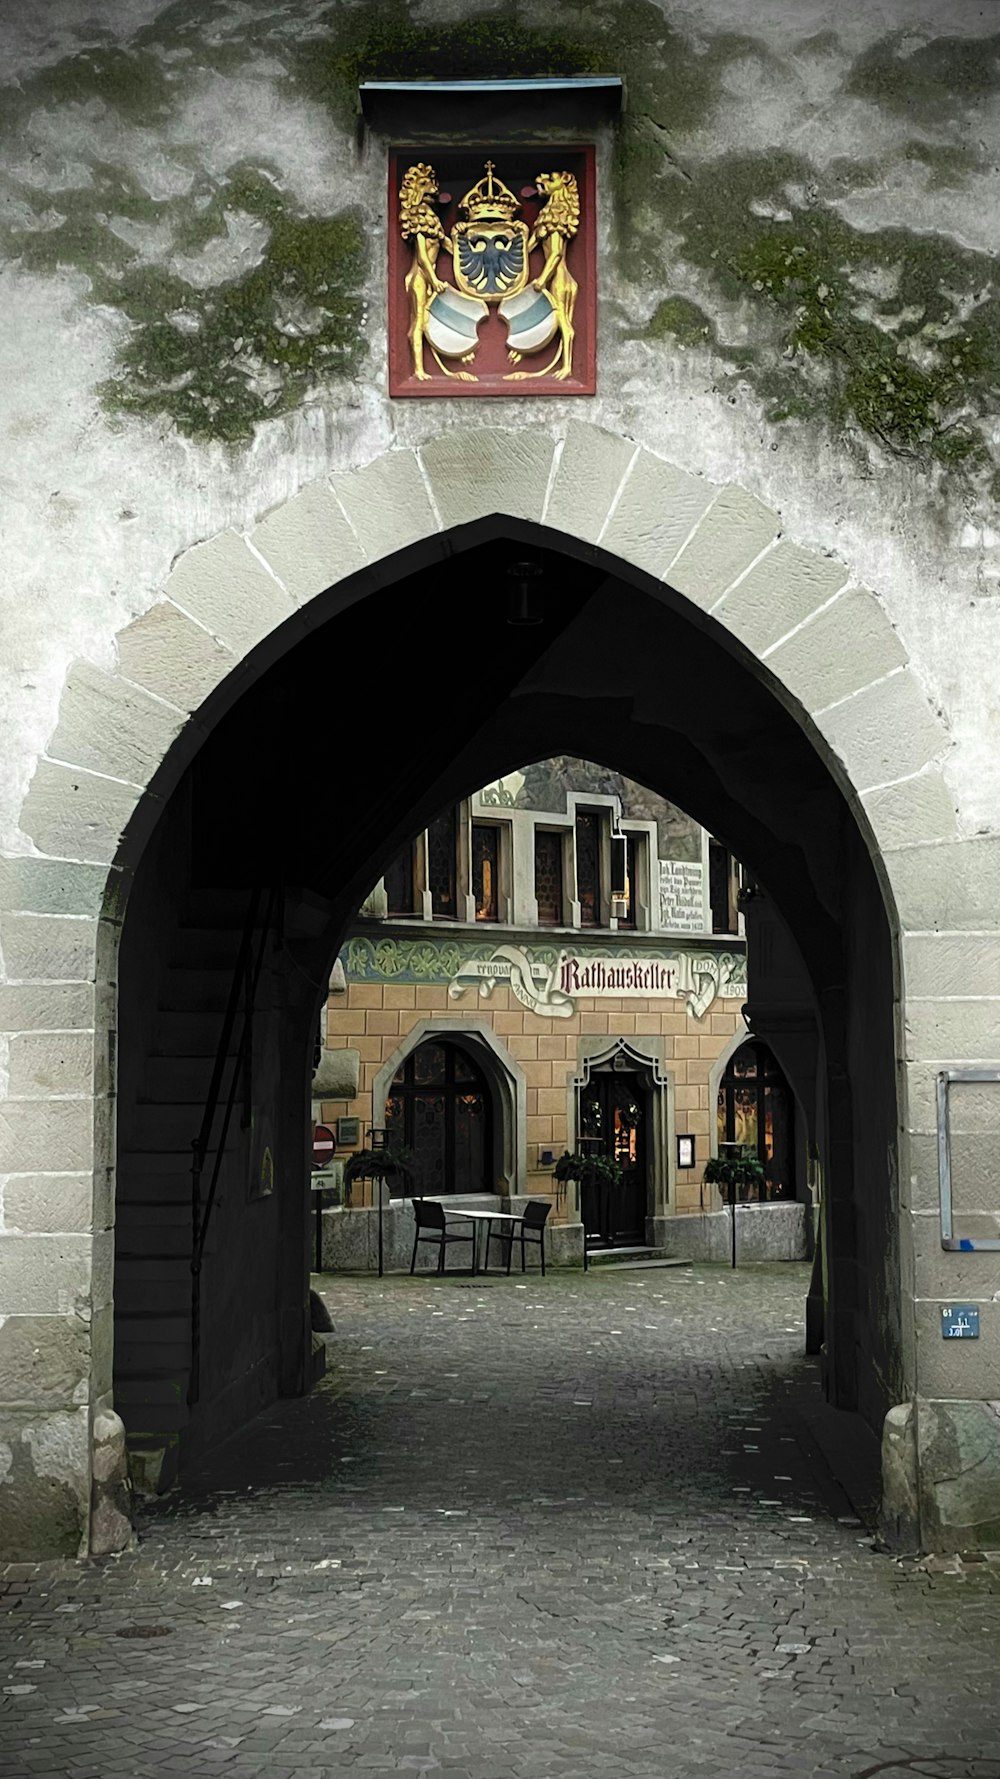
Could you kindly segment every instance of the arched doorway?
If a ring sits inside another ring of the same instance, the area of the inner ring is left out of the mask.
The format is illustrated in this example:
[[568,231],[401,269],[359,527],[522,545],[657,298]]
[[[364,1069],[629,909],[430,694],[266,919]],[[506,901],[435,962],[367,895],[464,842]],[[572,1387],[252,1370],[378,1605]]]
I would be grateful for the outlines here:
[[594,1185],[581,1188],[581,1212],[587,1242],[599,1241],[606,1246],[642,1246],[646,1241],[649,1190],[651,1105],[650,1087],[645,1071],[624,1065],[626,1058],[618,1056],[613,1063],[593,1070],[585,1087],[580,1090],[579,1126],[582,1139],[617,1165],[621,1180],[611,1189]]
[[[195,951],[225,958],[254,882],[279,882],[282,902],[273,976],[275,1038],[259,1052],[274,1059],[279,1131],[274,1177],[280,1241],[245,1231],[251,1257],[267,1252],[275,1334],[254,1398],[304,1386],[308,1369],[303,1131],[309,1058],[329,961],[362,895],[412,833],[453,797],[524,760],[564,749],[602,757],[683,805],[740,857],[773,897],[800,949],[822,1023],[828,1389],[844,1405],[861,1402],[872,1421],[916,1389],[917,1348],[902,1297],[924,1294],[917,1319],[934,1317],[929,1271],[922,1261],[901,1262],[896,1066],[909,1070],[908,1123],[917,1141],[906,1159],[934,1189],[925,1143],[935,1032],[922,1014],[907,1056],[893,1028],[901,966],[891,876],[910,927],[922,934],[946,854],[976,855],[957,897],[967,926],[984,925],[985,843],[961,842],[938,760],[947,743],[876,600],[850,584],[846,568],[779,539],[779,519],[741,489],[716,490],[628,442],[579,424],[558,440],[540,428],[451,430],[417,451],[400,450],[337,483],[305,491],[242,539],[231,531],[179,558],[163,599],[121,632],[119,673],[103,675],[117,720],[80,744],[80,722],[59,730],[26,797],[21,826],[43,857],[94,861],[110,885],[98,919],[90,901],[98,1054],[105,1059],[114,1044],[113,981],[121,909],[129,889],[130,957],[122,956],[122,1054],[130,999],[189,1018],[210,1010],[171,1000]],[[337,734],[359,739],[350,767],[352,811],[317,831],[315,788],[302,769],[315,755],[317,669],[349,660],[362,667],[337,681]],[[119,1120],[134,1145],[132,1175],[118,1201],[157,1171],[139,1166],[146,1108],[184,1103],[176,1153],[190,1152],[189,1115],[211,1057],[195,1050],[183,1071],[134,1057]],[[470,550],[478,551],[479,607],[494,614],[487,670],[451,676],[447,698],[431,699],[443,633],[465,634]],[[96,1112],[82,1164],[93,1172],[95,1214],[109,1258],[113,1140],[106,1060],[92,1082]],[[530,548],[548,580],[547,620],[534,635],[504,629],[504,574]],[[169,1251],[180,1280],[158,1280],[154,1361],[184,1365],[184,1238]],[[91,1404],[111,1405],[110,1260],[95,1277]],[[218,1348],[238,1370],[232,1249],[220,1242]],[[153,1300],[136,1275],[118,1295],[116,1348],[134,1361],[125,1323]],[[926,1342],[923,1394],[949,1396]],[[240,1416],[237,1378],[219,1379]],[[138,1244],[124,1259],[149,1260],[146,1231]],[[390,783],[383,772],[386,747],[398,762]],[[162,1226],[182,1227],[180,1202]],[[375,721],[381,747],[364,752]]]
[[406,1150],[411,1158],[413,1195],[437,1196],[489,1192],[495,1188],[491,1179],[493,1108],[490,1084],[468,1046],[443,1038],[425,1040],[411,1052],[394,1078],[385,1103],[385,1126],[393,1143]]
[[[528,759],[588,752],[678,803],[728,844],[779,903],[797,940],[824,1024],[831,1168],[826,1367],[829,1391],[846,1407],[865,1401],[877,1419],[902,1380],[894,1167],[874,1178],[867,1138],[878,1130],[880,1155],[895,1157],[891,934],[864,835],[835,775],[764,673],[696,608],[599,551],[569,556],[563,537],[496,516],[456,535],[449,564],[413,565],[404,600],[393,586],[370,589],[300,633],[221,716],[165,806],[159,830],[138,871],[123,943],[116,1360],[116,1397],[151,1437],[175,1433],[178,1451],[233,1424],[276,1391],[305,1388],[304,1102],[318,1011],[334,955],[366,892],[416,832],[429,829],[443,808]],[[238,1102],[250,1115],[231,1119],[221,1202],[235,1227],[204,1259],[199,1288],[199,1398],[185,1419],[191,1283],[188,1274],[190,1146],[212,1067],[241,926],[256,882],[277,890],[249,1053]],[[351,800],[326,827],[316,824],[314,683],[325,659],[363,663],[336,688],[339,732],[360,738],[351,762]],[[473,566],[494,612],[489,676],[455,675],[444,698],[428,701],[444,634],[462,635]],[[529,549],[540,571],[546,610],[537,628],[505,623],[507,569]],[[231,1333],[236,1302],[271,1299],[253,1362]],[[857,1221],[869,1223],[882,1271],[876,1296],[891,1312],[871,1314],[868,1277],[858,1265]],[[275,1191],[248,1190],[259,1172],[249,1148],[267,1115]],[[153,1287],[179,1378],[166,1381],[147,1312]],[[360,1056],[365,1119],[375,1123],[377,1060],[368,1045]],[[431,1018],[447,1016],[448,989],[412,987]],[[372,1037],[395,1033],[399,1020],[387,1006],[366,1015]],[[163,1055],[166,1039],[185,1044],[198,1026],[197,1054]],[[636,1132],[635,1232],[643,1187]],[[150,1216],[162,1214],[170,1240],[150,1236]],[[377,712],[379,749],[362,746]],[[394,647],[373,655],[373,637],[390,635]],[[665,703],[662,674],[681,662]],[[626,1044],[630,1029],[624,1007],[614,1015]],[[275,1254],[283,1275],[275,1300]],[[456,878],[454,898],[472,892]]]
[[717,1131],[720,1153],[724,1145],[754,1157],[764,1169],[764,1184],[760,1192],[761,1200],[769,1202],[794,1199],[797,1195],[794,1097],[788,1082],[770,1046],[757,1038],[742,1043],[728,1060],[719,1085],[717,1103]]

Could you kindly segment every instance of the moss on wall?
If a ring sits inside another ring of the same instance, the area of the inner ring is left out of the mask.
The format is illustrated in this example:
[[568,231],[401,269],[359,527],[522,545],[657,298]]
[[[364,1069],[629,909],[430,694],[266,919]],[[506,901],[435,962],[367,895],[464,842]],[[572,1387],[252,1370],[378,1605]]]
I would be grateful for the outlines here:
[[[36,273],[71,268],[88,276],[93,299],[125,316],[134,329],[102,397],[111,412],[164,416],[192,437],[245,441],[262,418],[291,409],[331,377],[355,371],[362,357],[361,294],[366,272],[361,226],[355,216],[304,216],[290,203],[275,166],[232,167],[221,180],[206,174],[194,145],[176,141],[177,107],[214,77],[249,68],[274,91],[323,104],[341,129],[354,127],[359,79],[526,76],[614,71],[625,76],[629,105],[615,138],[613,206],[615,268],[647,298],[647,340],[711,352],[723,377],[739,376],[764,399],[770,420],[805,419],[890,452],[965,473],[986,461],[1000,378],[1000,326],[994,262],[943,237],[901,228],[868,232],[850,225],[836,208],[844,196],[885,182],[886,167],[864,156],[834,158],[820,166],[790,152],[714,153],[710,134],[735,70],[742,85],[788,78],[768,47],[750,35],[722,32],[696,40],[671,26],[657,0],[554,0],[542,20],[520,0],[505,0],[440,24],[415,0],[321,0],[292,17],[284,6],[232,6],[228,0],[173,0],[125,46],[103,37],[22,82],[0,127],[23,132],[36,111],[95,105],[124,125],[172,126],[170,155],[192,167],[191,188],[181,197],[153,198],[126,164],[95,157],[71,189],[14,183],[17,218],[0,239]],[[897,153],[926,170],[930,188],[959,189],[980,166],[979,152],[965,140],[942,140],[941,126],[1000,90],[1000,37],[921,39],[894,34],[874,43],[848,68],[845,91],[912,126]],[[239,219],[254,219],[256,264],[236,276],[194,270],[184,258],[213,251]],[[840,41],[827,31],[788,49],[842,67]]]
[[34,110],[72,105],[84,105],[97,101],[126,120],[146,125],[164,120],[175,101],[172,86],[181,76],[167,67],[153,52],[110,45],[84,49],[40,70],[12,90],[7,88],[0,124],[5,135],[21,127]]
[[[940,237],[901,230],[864,231],[853,227],[818,196],[815,168],[798,156],[774,154],[723,156],[658,183],[658,213],[678,242],[678,254],[729,306],[758,311],[754,338],[769,348],[744,361],[744,373],[768,400],[771,420],[812,417],[871,438],[893,453],[954,467],[984,463],[988,457],[986,425],[1000,394],[1000,302],[994,289],[995,262]],[[662,303],[651,314],[646,336],[681,335],[687,322],[672,326]]]
[[645,328],[645,337],[655,340],[671,340],[683,347],[718,345],[716,330],[711,318],[695,303],[681,295],[671,295],[658,302]]
[[214,199],[216,211],[240,210],[266,221],[270,230],[260,263],[239,277],[201,288],[156,267],[133,266],[115,280],[99,283],[98,296],[111,299],[137,326],[121,355],[118,375],[103,386],[102,396],[109,412],[169,416],[186,435],[235,443],[250,439],[258,422],[297,407],[327,379],[356,371],[363,351],[361,286],[367,257],[361,221],[349,215],[322,217],[296,215],[263,173],[246,167],[236,170]]
[[[89,185],[46,197],[35,224],[6,231],[6,246],[33,272],[72,269],[87,275],[91,301],[113,308],[135,325],[113,376],[100,390],[105,411],[171,419],[186,436],[235,443],[249,439],[259,421],[299,406],[325,379],[355,372],[363,354],[362,312],[367,253],[360,221],[349,213],[328,217],[299,215],[278,187],[274,170],[240,163],[219,184],[200,176],[183,199],[152,200],[126,170],[95,162]],[[236,277],[199,283],[171,268],[179,255],[192,255],[227,235],[227,220],[242,214],[261,223],[260,261]],[[161,230],[172,259],[144,257],[125,224]]]
[[600,38],[566,37],[522,21],[518,5],[505,0],[495,12],[445,25],[415,23],[409,0],[374,0],[368,5],[336,3],[324,11],[315,30],[305,37],[291,58],[290,78],[294,89],[328,105],[340,127],[350,127],[357,113],[359,81],[365,79],[510,78],[597,72],[602,64]]
[[873,101],[893,114],[927,123],[951,123],[957,109],[969,109],[1000,90],[1000,35],[979,38],[942,35],[913,45],[912,34],[900,31],[879,40],[855,59],[845,84],[848,94]]

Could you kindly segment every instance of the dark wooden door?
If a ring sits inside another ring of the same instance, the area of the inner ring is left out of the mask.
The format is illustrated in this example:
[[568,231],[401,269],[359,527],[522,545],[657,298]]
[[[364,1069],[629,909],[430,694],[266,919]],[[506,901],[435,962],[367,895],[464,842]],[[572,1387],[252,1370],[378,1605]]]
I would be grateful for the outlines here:
[[604,1153],[616,1160],[623,1173],[622,1186],[605,1192],[593,1191],[581,1193],[581,1211],[587,1235],[611,1245],[642,1245],[646,1243],[648,1095],[640,1075],[634,1071],[608,1071],[594,1074],[581,1093],[581,1137],[600,1140]]

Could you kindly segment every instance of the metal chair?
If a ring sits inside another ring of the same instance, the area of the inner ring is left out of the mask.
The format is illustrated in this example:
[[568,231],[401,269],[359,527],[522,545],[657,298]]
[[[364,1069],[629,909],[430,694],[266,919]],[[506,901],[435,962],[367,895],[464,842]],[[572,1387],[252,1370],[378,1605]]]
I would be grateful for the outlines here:
[[414,1274],[418,1245],[422,1242],[436,1242],[438,1246],[438,1256],[437,1273],[443,1273],[445,1269],[446,1246],[450,1244],[469,1242],[472,1252],[472,1270],[475,1271],[475,1251],[476,1233],[474,1224],[470,1235],[450,1232],[447,1225],[445,1209],[439,1202],[413,1197],[412,1202],[416,1226],[410,1269],[410,1274]]
[[522,1273],[526,1272],[526,1238],[536,1243],[540,1251],[541,1275],[545,1275],[544,1239],[546,1222],[552,1208],[551,1201],[536,1199],[526,1205],[520,1219],[519,1229],[512,1225],[508,1243],[506,1272],[510,1274],[514,1241],[520,1239]]

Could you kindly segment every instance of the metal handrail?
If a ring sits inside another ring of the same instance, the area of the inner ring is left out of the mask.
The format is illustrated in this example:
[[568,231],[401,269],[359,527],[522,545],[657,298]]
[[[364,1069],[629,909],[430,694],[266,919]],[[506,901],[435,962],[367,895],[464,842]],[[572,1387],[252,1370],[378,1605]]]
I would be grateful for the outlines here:
[[[245,1068],[253,1013],[268,937],[275,915],[279,892],[271,888],[262,922],[258,923],[262,892],[258,886],[252,893],[236,962],[198,1136],[192,1140],[192,1242],[190,1266],[191,1278],[191,1349],[187,1396],[189,1407],[198,1402],[200,1393],[201,1321],[200,1281],[205,1245],[238,1087]],[[212,1131],[221,1096],[225,1067],[242,999],[243,1019],[218,1140],[216,1145],[208,1193],[202,1206],[202,1177],[211,1142]],[[258,944],[254,953],[254,933],[260,924]]]

